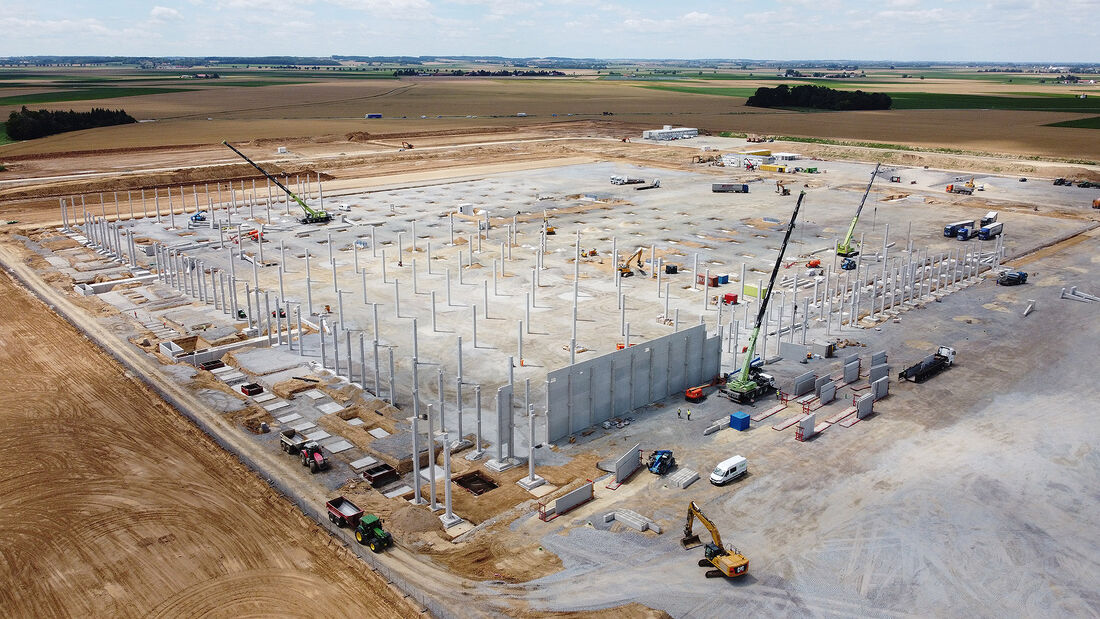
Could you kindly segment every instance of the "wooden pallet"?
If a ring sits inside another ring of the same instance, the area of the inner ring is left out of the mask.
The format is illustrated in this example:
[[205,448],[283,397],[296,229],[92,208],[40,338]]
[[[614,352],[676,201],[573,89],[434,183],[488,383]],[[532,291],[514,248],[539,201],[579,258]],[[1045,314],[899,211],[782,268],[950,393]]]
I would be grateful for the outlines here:
[[845,409],[835,415],[826,419],[825,422],[832,424],[837,423],[852,414],[856,412],[856,407],[852,406]]
[[801,414],[790,418],[771,427],[775,430],[780,431],[785,429],[799,422],[809,415]]

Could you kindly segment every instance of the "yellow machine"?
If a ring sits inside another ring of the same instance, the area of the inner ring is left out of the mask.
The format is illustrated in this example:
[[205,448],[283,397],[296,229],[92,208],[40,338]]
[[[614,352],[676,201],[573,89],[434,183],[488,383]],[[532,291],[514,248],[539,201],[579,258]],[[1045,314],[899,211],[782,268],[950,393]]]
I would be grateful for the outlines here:
[[556,235],[556,229],[552,226],[551,226],[549,222],[549,217],[544,210],[544,216],[543,223],[546,235]]
[[637,267],[639,271],[644,277],[645,273],[642,269],[642,255],[644,248],[638,248],[635,252],[622,263],[618,265],[618,270],[621,277],[630,277],[634,275],[634,271],[631,267],[631,262],[637,261]]
[[785,186],[784,182],[776,180],[776,193],[783,196],[787,196],[791,195],[790,189]]
[[696,517],[711,534],[713,542],[704,543],[704,559],[700,559],[698,565],[702,567],[714,567],[718,569],[708,570],[705,575],[708,579],[721,576],[732,577],[744,576],[747,572],[749,560],[731,546],[728,550],[723,547],[719,532],[715,526],[700,510],[693,500],[689,505],[684,533],[681,544],[686,550],[700,546],[700,536],[692,533],[693,522]]
[[405,141],[403,142],[402,143],[402,148],[407,149],[405,150],[410,150],[414,148],[412,144],[406,141]]

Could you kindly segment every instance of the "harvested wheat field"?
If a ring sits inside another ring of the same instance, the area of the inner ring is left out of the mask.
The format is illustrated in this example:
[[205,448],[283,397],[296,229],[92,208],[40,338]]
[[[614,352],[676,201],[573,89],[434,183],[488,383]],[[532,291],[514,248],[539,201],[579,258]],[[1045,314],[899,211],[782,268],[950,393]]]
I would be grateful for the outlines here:
[[8,376],[0,388],[0,449],[21,461],[0,471],[0,571],[0,604],[6,616],[161,616],[326,615],[366,617],[414,616],[416,611],[359,561],[241,465],[52,312],[5,276],[0,278],[0,312],[3,334],[0,361]]

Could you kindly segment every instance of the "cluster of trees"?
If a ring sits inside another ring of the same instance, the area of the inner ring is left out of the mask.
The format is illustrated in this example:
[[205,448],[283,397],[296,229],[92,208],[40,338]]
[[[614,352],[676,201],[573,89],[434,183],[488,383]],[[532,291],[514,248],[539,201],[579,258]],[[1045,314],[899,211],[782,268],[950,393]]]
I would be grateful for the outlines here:
[[509,70],[505,69],[493,71],[485,70],[472,70],[468,71],[459,69],[441,71],[436,69],[432,72],[410,68],[393,70],[393,76],[414,76],[421,75],[432,76],[436,75],[457,76],[493,77],[510,76],[538,77],[559,76],[565,76],[565,72],[554,70]]
[[6,123],[6,132],[14,140],[28,140],[65,132],[108,126],[133,123],[138,122],[123,110],[111,110],[100,108],[94,108],[88,112],[39,110],[33,111],[23,106],[19,112],[11,112]]
[[776,108],[777,107],[795,107],[832,110],[869,110],[890,109],[892,102],[891,98],[883,93],[870,93],[859,90],[853,91],[842,91],[820,86],[802,85],[791,88],[784,84],[774,88],[760,87],[746,102],[747,106]]

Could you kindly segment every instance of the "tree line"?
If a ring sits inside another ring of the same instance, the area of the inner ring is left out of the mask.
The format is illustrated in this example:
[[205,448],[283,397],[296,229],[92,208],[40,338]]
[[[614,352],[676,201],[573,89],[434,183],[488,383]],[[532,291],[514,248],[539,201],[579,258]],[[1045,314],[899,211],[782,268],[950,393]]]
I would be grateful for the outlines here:
[[893,103],[890,96],[883,93],[870,93],[859,90],[853,91],[837,90],[822,86],[808,85],[801,85],[791,88],[784,84],[774,88],[760,87],[746,102],[747,106],[774,108],[779,107],[795,107],[832,110],[874,110],[889,109]]
[[94,108],[88,112],[40,110],[29,110],[24,105],[19,112],[12,111],[6,123],[6,130],[9,137],[15,140],[28,140],[65,132],[108,126],[133,123],[138,122],[123,110],[110,110],[102,108]]

